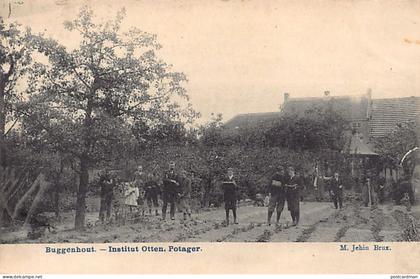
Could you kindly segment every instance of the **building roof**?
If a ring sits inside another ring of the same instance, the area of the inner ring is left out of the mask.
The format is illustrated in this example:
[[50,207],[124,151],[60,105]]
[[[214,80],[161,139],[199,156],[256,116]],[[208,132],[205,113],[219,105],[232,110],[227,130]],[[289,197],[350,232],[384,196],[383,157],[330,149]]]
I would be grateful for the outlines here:
[[409,121],[418,121],[420,124],[420,97],[410,97],[383,99],[371,99],[369,93],[357,96],[331,96],[300,98],[289,98],[284,103],[281,112],[254,113],[240,114],[234,117],[225,123],[225,127],[229,129],[248,128],[260,127],[264,125],[270,125],[284,114],[303,116],[308,109],[331,107],[338,112],[341,112],[344,118],[350,121],[370,120],[370,136],[377,137],[383,136],[396,128],[398,123],[403,123]]
[[295,114],[301,116],[309,109],[322,108],[326,108],[330,106],[332,109],[342,114],[344,118],[350,121],[362,120],[366,120],[369,115],[369,110],[370,96],[366,94],[367,95],[353,96],[325,96],[321,97],[301,98],[289,98],[283,105],[282,111],[286,114]]
[[407,122],[416,121],[420,114],[420,97],[405,97],[403,98],[375,99],[372,102],[372,111],[370,124],[372,137],[379,137],[383,136],[392,131],[397,127],[397,124]]
[[268,125],[274,122],[278,119],[279,119],[281,115],[280,111],[278,112],[256,113],[239,114],[228,121],[223,125],[227,128],[233,129],[242,128],[250,128],[259,127],[263,125]]

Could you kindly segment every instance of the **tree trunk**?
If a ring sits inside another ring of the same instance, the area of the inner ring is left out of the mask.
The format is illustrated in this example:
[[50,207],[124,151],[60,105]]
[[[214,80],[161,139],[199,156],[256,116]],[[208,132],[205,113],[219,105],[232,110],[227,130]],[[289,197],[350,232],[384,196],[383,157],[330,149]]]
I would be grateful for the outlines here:
[[6,166],[6,161],[5,130],[6,111],[5,106],[5,84],[4,77],[0,75],[0,164],[4,169]]
[[59,200],[60,194],[59,185],[57,184],[55,185],[54,202],[54,206],[55,216],[58,218],[60,216],[59,205]]
[[60,163],[60,169],[55,179],[55,183],[54,200],[54,207],[55,215],[58,219],[59,215],[60,217],[59,202],[61,187],[60,180],[63,172],[64,166],[63,160],[61,158]]
[[86,199],[86,195],[88,188],[88,182],[89,178],[88,169],[89,168],[88,163],[88,159],[86,155],[83,155],[80,159],[80,176],[79,187],[77,195],[76,213],[75,220],[75,229],[79,231],[84,231],[85,215]]
[[91,135],[93,122],[92,119],[93,101],[93,97],[95,93],[95,86],[91,90],[86,109],[86,112],[83,124],[84,130],[83,141],[84,139],[84,149],[82,154],[80,157],[80,172],[79,187],[77,195],[77,200],[75,222],[75,229],[79,231],[83,231],[84,229],[85,218],[86,196],[87,190],[88,192],[89,173],[88,174],[90,159],[90,153],[92,145],[92,140]]

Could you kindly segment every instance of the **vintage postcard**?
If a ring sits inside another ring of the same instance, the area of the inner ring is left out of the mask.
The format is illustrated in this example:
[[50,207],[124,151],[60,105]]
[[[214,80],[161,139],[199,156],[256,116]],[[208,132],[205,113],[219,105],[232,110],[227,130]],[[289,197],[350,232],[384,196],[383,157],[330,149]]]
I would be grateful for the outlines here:
[[103,274],[188,273],[329,274],[396,274],[403,277],[420,273],[420,1],[349,1],[163,0],[0,0],[0,274]]

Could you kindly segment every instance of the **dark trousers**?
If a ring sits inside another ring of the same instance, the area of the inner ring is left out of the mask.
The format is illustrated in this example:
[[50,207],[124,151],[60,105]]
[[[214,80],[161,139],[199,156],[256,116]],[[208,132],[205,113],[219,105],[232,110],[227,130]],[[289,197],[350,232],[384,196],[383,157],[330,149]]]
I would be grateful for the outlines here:
[[158,207],[158,194],[153,192],[147,192],[145,193],[145,197],[147,204],[147,206],[150,208],[154,207]]
[[299,222],[300,214],[300,195],[298,190],[288,190],[286,194],[288,208],[291,214],[292,220],[294,223],[298,223]]
[[377,198],[378,196],[378,202],[382,204],[385,200],[385,190],[384,188],[380,188],[379,190],[378,188]]
[[100,203],[100,205],[99,218],[102,223],[105,219],[105,215],[106,216],[106,220],[108,220],[110,219],[112,203],[112,196],[108,196],[106,197],[102,197]]
[[269,201],[268,209],[270,212],[274,212],[275,209],[276,211],[281,213],[284,207],[285,202],[286,198],[284,193],[275,193],[277,194],[272,194]]
[[175,208],[176,198],[176,194],[172,193],[164,193],[163,198],[162,217],[164,220],[166,216],[167,206],[169,202],[170,208],[170,215],[171,219],[173,219],[175,215]]
[[268,221],[269,225],[271,222],[271,218],[274,211],[275,209],[277,213],[276,223],[277,222],[279,222],[284,206],[286,200],[286,196],[284,192],[282,193],[272,193],[269,201],[268,208]]
[[230,198],[225,198],[225,203],[226,221],[228,225],[229,223],[229,211],[232,210],[234,220],[235,224],[237,219],[236,208],[236,197],[232,197]]
[[336,209],[340,208],[341,209],[343,205],[343,192],[342,190],[338,190],[336,191],[332,191],[332,198],[334,205]]

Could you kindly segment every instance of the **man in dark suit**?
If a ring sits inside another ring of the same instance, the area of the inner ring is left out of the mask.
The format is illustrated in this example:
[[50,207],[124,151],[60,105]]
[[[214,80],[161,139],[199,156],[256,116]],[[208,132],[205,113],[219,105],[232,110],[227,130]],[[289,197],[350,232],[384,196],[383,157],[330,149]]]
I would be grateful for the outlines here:
[[343,203],[343,187],[341,179],[339,177],[339,173],[335,171],[334,176],[329,182],[330,182],[330,186],[329,189],[334,205],[336,209],[342,209]]
[[163,183],[163,200],[162,215],[162,219],[165,220],[168,202],[170,206],[170,214],[171,220],[175,220],[175,204],[181,189],[180,188],[180,184],[181,178],[175,170],[175,162],[170,162],[169,166],[169,170],[164,174]]
[[113,190],[115,186],[115,182],[113,176],[111,175],[107,169],[100,175],[99,182],[99,184],[101,188],[100,197],[101,198],[100,203],[99,219],[103,223],[110,220],[112,204],[113,196]]
[[147,203],[148,208],[150,216],[152,213],[152,207],[154,207],[155,211],[155,215],[157,216],[159,215],[158,210],[159,202],[158,204],[159,186],[157,179],[157,177],[155,174],[149,173],[147,176],[145,184],[144,198]]
[[286,187],[286,197],[288,205],[288,208],[291,214],[293,225],[294,226],[298,225],[300,216],[300,192],[303,187],[303,183],[300,177],[299,177],[295,175],[295,171],[293,167],[289,167],[288,170],[288,174],[286,177],[285,185]]
[[278,225],[285,202],[286,198],[285,187],[285,175],[283,167],[279,167],[279,170],[275,173],[271,179],[268,189],[269,195],[270,193],[270,198],[268,206],[268,210],[267,223],[270,227],[271,223],[271,218],[275,209],[277,214],[276,223]]
[[226,215],[226,225],[229,225],[229,211],[232,210],[234,220],[234,224],[237,224],[236,204],[237,198],[237,184],[234,178],[233,174],[233,170],[232,168],[228,168],[226,177],[223,179],[222,184],[222,189],[224,194],[224,198]]

